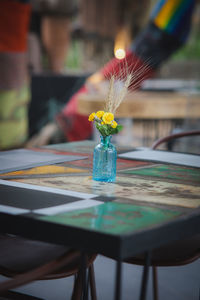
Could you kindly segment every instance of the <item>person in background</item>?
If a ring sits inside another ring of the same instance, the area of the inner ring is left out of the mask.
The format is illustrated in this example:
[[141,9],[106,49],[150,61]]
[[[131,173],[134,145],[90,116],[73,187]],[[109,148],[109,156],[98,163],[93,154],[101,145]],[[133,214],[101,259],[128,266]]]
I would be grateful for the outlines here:
[[27,139],[28,129],[28,107],[29,95],[27,67],[27,36],[29,27],[29,23],[31,11],[31,7],[28,0],[1,0],[0,3],[0,150],[19,147],[22,146]]
[[[64,66],[70,42],[71,26],[71,19],[77,14],[78,10],[78,5],[76,0],[72,1],[68,0],[30,0],[32,7],[32,12],[30,25],[29,38],[29,49],[28,53],[29,57],[29,66],[30,70],[34,73],[39,73],[46,69],[54,73],[62,73],[64,69]],[[43,59],[44,53],[47,61],[47,66],[44,66]]]
[[[35,1],[27,0],[1,0],[0,3],[0,150],[22,147],[28,138],[28,106],[30,98],[30,72],[42,72],[41,55],[40,51],[42,47],[45,49],[48,59],[49,70],[55,73],[61,73],[63,69],[69,42],[70,30],[70,19],[77,11],[77,1],[55,0],[56,1],[40,0]],[[35,36],[30,34],[36,29],[40,31],[38,21],[42,16],[41,27],[41,38],[43,42],[43,46],[39,49]]]
[[71,99],[60,113],[55,116],[55,122],[47,125],[35,136],[30,140],[27,146],[40,146],[49,142],[54,134],[55,136],[59,130],[63,131],[66,141],[74,141],[87,139],[91,137],[92,133],[92,127],[87,116],[82,115],[77,112],[77,97],[82,93],[87,93],[91,85],[94,90],[96,86],[104,80],[108,80],[113,73],[116,77],[121,75],[121,70],[127,69],[135,75],[131,88],[139,88],[140,84],[146,79],[152,77],[158,67],[170,57],[173,53],[184,45],[187,40],[190,30],[192,15],[196,1],[194,0],[159,0],[155,6],[151,14],[148,22],[144,29],[139,34],[127,51],[125,58],[121,60],[114,58],[109,62],[99,71],[88,78],[85,83],[77,93],[73,95]]

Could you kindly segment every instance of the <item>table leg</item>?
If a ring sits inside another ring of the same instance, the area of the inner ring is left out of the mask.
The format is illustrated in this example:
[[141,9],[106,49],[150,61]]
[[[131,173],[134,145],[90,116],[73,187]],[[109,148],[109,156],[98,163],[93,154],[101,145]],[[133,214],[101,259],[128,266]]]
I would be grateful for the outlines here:
[[147,287],[148,281],[149,268],[151,260],[151,253],[150,251],[146,253],[145,258],[145,264],[143,269],[142,282],[141,287],[140,298],[138,299],[142,300],[145,300],[146,298]]
[[81,271],[82,287],[82,299],[84,300],[88,300],[88,288],[87,271],[87,256],[85,252],[82,252],[81,257]]
[[[81,254],[80,261],[80,265],[78,273],[75,279],[75,283],[71,300],[88,300],[89,294],[88,295],[89,285],[89,272],[87,268],[87,256],[85,252],[82,252]],[[93,287],[92,296],[95,300],[96,293],[96,290],[94,290],[95,286],[95,282],[93,280]],[[94,280],[94,275],[92,279]]]
[[97,300],[96,284],[95,279],[94,266],[95,265],[91,264],[88,271],[88,274],[90,286],[91,299],[96,300]]
[[86,260],[87,258],[85,253],[83,252],[82,251],[80,258],[80,265],[79,270],[75,278],[75,280],[73,292],[71,299],[72,300],[87,300],[87,295],[86,288],[87,290],[86,273]]
[[114,299],[116,300],[120,300],[121,298],[121,283],[122,267],[122,263],[120,260],[116,262],[116,272],[115,287],[115,294]]

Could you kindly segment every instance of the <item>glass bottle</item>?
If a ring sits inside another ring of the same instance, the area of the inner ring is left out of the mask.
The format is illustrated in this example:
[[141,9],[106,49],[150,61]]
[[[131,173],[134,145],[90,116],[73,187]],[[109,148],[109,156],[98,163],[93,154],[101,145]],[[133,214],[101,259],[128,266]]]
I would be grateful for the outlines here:
[[97,181],[110,182],[114,182],[116,178],[116,168],[117,152],[115,146],[110,142],[111,138],[111,136],[101,136],[101,142],[94,148],[93,157],[93,179]]

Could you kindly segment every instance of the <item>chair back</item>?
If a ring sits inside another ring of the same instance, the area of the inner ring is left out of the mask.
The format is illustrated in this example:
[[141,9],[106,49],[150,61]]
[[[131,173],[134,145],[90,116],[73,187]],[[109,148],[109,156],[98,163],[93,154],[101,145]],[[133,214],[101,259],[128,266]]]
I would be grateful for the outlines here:
[[189,136],[193,136],[200,135],[200,130],[194,130],[190,131],[186,131],[182,132],[169,135],[165,137],[161,138],[157,140],[152,144],[151,149],[156,149],[160,144],[167,143],[175,139],[176,139]]

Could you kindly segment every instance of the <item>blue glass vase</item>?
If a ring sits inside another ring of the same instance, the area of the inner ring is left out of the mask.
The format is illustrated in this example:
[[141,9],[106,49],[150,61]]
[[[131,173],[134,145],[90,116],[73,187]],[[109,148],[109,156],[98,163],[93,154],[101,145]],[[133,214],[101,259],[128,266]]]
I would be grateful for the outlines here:
[[111,136],[101,136],[101,142],[94,148],[93,157],[93,179],[97,181],[110,182],[114,182],[116,178],[116,170],[117,152],[115,146],[110,142],[111,138]]

